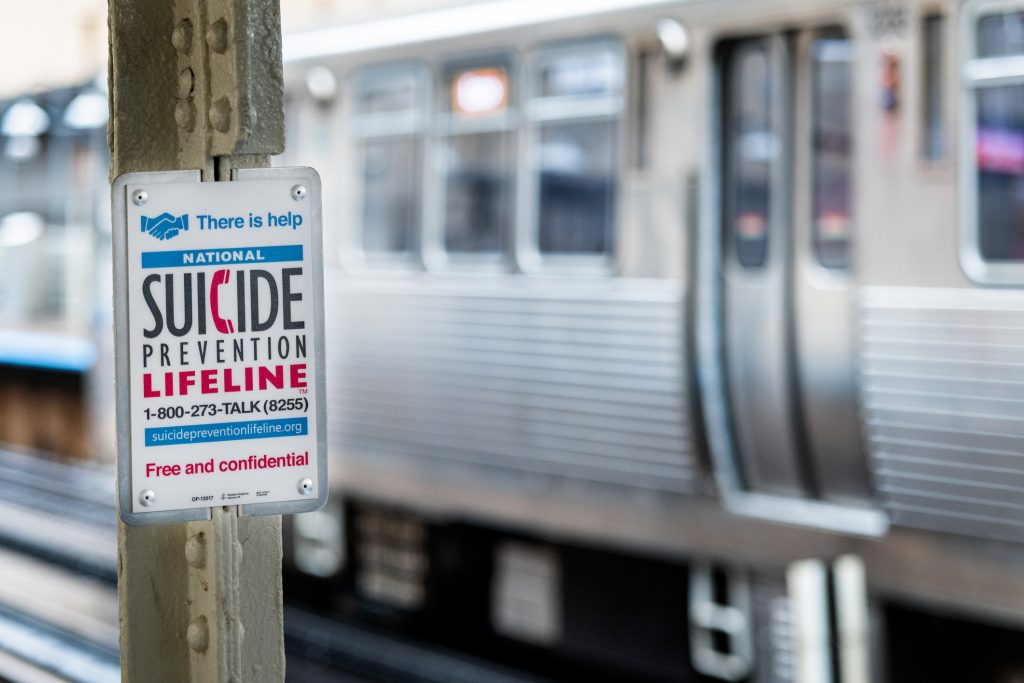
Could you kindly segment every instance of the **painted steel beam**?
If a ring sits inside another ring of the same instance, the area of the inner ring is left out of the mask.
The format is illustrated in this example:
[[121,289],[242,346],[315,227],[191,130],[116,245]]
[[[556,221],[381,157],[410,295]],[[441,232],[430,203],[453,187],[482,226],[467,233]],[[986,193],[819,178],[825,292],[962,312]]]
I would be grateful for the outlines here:
[[[109,0],[110,55],[109,64],[111,178],[134,171],[199,170],[204,181],[229,180],[233,169],[269,166],[269,156],[284,150],[284,117],[279,0]],[[214,509],[211,520],[184,524],[132,527],[119,523],[118,536],[119,614],[123,681],[154,683],[189,681],[284,681],[280,517],[238,517],[236,507]]]

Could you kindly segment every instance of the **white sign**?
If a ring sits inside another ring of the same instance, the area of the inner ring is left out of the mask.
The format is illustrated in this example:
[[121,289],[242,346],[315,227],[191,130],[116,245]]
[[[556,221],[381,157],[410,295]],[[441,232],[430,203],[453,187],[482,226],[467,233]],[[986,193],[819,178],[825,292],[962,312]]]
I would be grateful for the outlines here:
[[206,519],[212,506],[240,505],[243,514],[273,514],[314,510],[326,501],[322,252],[320,180],[312,168],[237,170],[238,179],[228,182],[200,182],[196,171],[121,175],[113,186],[120,513],[126,523],[139,524]]

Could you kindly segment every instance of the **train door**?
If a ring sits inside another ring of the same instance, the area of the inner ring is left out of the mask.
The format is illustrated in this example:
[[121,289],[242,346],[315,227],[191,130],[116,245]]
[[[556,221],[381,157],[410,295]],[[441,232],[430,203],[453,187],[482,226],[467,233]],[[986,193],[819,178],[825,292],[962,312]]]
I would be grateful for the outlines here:
[[[717,391],[722,407],[719,424],[709,424],[709,432],[720,431],[722,439],[709,434],[718,469],[727,468],[726,498],[756,506],[755,514],[772,515],[780,502],[796,499],[865,504],[871,497],[856,418],[852,363],[852,292],[850,245],[853,220],[851,89],[853,46],[841,29],[825,29],[745,38],[723,44],[720,56],[719,234],[712,238],[712,275],[702,283],[715,290],[711,312],[700,324],[717,326]],[[800,521],[825,522],[799,511]]]
[[829,29],[801,34],[797,40],[796,95],[795,129],[804,132],[793,141],[796,153],[793,218],[794,240],[792,305],[795,372],[799,388],[800,416],[816,494],[827,500],[854,504],[870,502],[871,493],[856,411],[853,314],[854,310],[851,247],[855,217],[853,209],[853,88],[854,44],[842,29]]
[[801,449],[792,418],[797,410],[792,371],[790,310],[791,262],[790,203],[787,188],[791,127],[787,124],[789,98],[783,90],[791,85],[782,76],[790,59],[790,45],[781,35],[746,39],[728,45],[724,57],[722,138],[723,146],[723,289],[721,322],[724,333],[725,377],[740,470],[745,486],[754,491],[783,495],[802,495],[810,486],[798,461]]

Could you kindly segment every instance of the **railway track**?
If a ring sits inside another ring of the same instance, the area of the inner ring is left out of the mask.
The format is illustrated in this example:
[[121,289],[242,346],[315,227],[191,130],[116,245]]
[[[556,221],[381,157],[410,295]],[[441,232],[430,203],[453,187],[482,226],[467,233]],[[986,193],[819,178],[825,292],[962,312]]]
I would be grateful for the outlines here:
[[0,679],[24,683],[48,683],[52,681],[71,681],[75,683],[117,683],[120,679],[118,644],[116,587],[104,580],[84,575],[75,569],[29,556],[20,551],[0,548]]
[[[0,681],[98,683],[119,681],[116,573],[116,518],[113,473],[101,467],[65,463],[53,458],[0,448]],[[285,604],[285,643],[288,656],[288,682],[367,683],[374,681],[407,681],[411,683],[540,683],[536,677],[458,653],[318,615],[298,605]]]
[[0,447],[0,545],[112,583],[116,581],[116,518],[113,476],[109,469],[81,464],[71,465],[55,459]]

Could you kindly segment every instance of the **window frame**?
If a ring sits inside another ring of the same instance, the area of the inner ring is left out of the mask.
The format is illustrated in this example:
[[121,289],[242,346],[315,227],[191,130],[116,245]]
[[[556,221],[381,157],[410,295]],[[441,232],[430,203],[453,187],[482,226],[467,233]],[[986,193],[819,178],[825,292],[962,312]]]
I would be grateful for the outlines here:
[[[519,171],[518,179],[522,188],[517,201],[518,217],[515,244],[516,262],[522,272],[536,274],[612,275],[616,269],[620,229],[623,213],[623,179],[627,166],[629,97],[631,57],[630,51],[621,37],[606,34],[541,44],[528,51],[523,61],[521,109],[522,117]],[[613,163],[615,198],[606,240],[607,247],[602,253],[544,253],[540,248],[540,201],[539,146],[543,126],[550,122],[614,121],[616,137]],[[540,94],[540,71],[547,64],[562,56],[588,53],[602,48],[610,49],[618,61],[621,79],[619,90],[615,95],[546,97]],[[584,114],[567,112],[570,107],[589,100],[593,102],[593,110]]]
[[770,127],[779,147],[776,159],[769,164],[767,189],[770,194],[762,257],[757,264],[744,263],[739,254],[738,237],[732,221],[736,194],[733,152],[736,142],[731,128],[733,67],[740,49],[749,45],[764,52],[768,75],[773,82],[773,90],[789,86],[780,52],[783,48],[781,34],[770,32],[738,36],[722,40],[715,75],[720,98],[717,130],[721,172],[718,191],[721,197],[720,218],[724,231],[721,236],[727,261],[740,270],[753,273],[762,272],[771,266],[772,252],[778,239],[777,231],[785,195],[786,171],[788,167],[791,143],[780,120],[780,97],[769,97],[768,112]]
[[[809,252],[811,263],[834,277],[847,277],[854,269],[855,254],[859,231],[857,207],[857,160],[858,132],[856,107],[859,91],[857,80],[857,57],[858,43],[847,26],[838,22],[803,31],[807,43],[798,53],[797,59],[803,62],[796,68],[796,77],[803,75],[808,94],[805,114],[807,125],[805,144],[807,157],[805,178],[794,177],[793,182],[805,182],[808,202],[801,210],[807,212],[809,234],[807,240],[801,240]],[[841,238],[843,245],[841,262],[830,262],[824,253],[829,240],[823,236],[818,221],[818,187],[821,158],[817,155],[814,138],[819,117],[815,70],[816,66],[813,50],[814,43],[821,40],[844,40],[849,51],[848,68],[849,120],[847,129],[849,146],[845,161],[847,180],[848,225],[845,236]]]
[[[624,208],[623,182],[627,169],[633,52],[619,35],[604,33],[519,48],[500,48],[455,55],[429,62],[419,59],[406,59],[361,65],[347,76],[341,110],[347,150],[342,176],[349,179],[351,198],[348,214],[352,227],[338,245],[340,264],[351,269],[383,272],[500,273],[612,276],[616,270]],[[539,246],[540,178],[536,170],[539,135],[545,122],[614,121],[614,201],[606,239],[607,249],[600,253],[543,254]],[[510,170],[513,215],[501,249],[497,252],[453,252],[446,249],[445,203],[446,181],[435,169],[447,138],[458,134],[456,129],[510,132],[513,164]],[[414,242],[408,251],[378,252],[365,250],[365,189],[363,144],[366,140],[397,138],[408,136],[420,143],[418,229],[413,232]],[[455,70],[493,64],[507,64],[510,91],[509,112],[479,125],[454,124],[447,104],[449,79]],[[539,68],[561,55],[591,52],[598,48],[611,49],[619,68],[619,89],[612,95],[539,97]],[[415,107],[416,115],[406,117],[404,129],[398,115],[385,115],[385,123],[361,121],[357,103],[367,78],[404,71],[416,72],[423,95]],[[596,102],[591,113],[565,115],[566,104]]]
[[[433,94],[432,107],[428,115],[433,117],[425,152],[427,168],[433,171],[425,176],[423,233],[421,247],[423,260],[428,270],[454,272],[459,271],[492,273],[508,271],[514,261],[513,245],[518,228],[519,200],[520,135],[523,82],[520,65],[521,57],[513,48],[457,56],[439,61],[432,71],[430,88]],[[438,167],[448,140],[463,134],[486,133],[490,132],[507,133],[512,154],[512,163],[508,170],[511,187],[510,203],[512,215],[498,249],[490,252],[451,251],[447,247],[447,220],[446,205],[448,178]],[[505,67],[508,80],[509,95],[506,112],[476,121],[459,121],[450,108],[450,80],[453,74],[463,70],[500,65]]]
[[978,220],[977,115],[977,93],[983,88],[1010,85],[1024,85],[1024,54],[978,58],[976,41],[978,22],[985,16],[1014,11],[1024,11],[1024,3],[1020,0],[977,0],[966,5],[962,12],[959,26],[961,51],[960,68],[960,147],[959,151],[960,199],[959,255],[961,267],[968,278],[977,284],[1013,286],[1024,285],[1024,261],[989,261],[982,256],[980,244],[981,228]]
[[[724,34],[718,38],[715,49],[714,126],[710,131],[714,138],[714,164],[716,235],[720,243],[722,265],[730,271],[746,278],[766,277],[776,268],[775,259],[799,259],[803,268],[812,268],[818,277],[837,282],[849,278],[854,270],[858,226],[857,165],[859,137],[855,109],[851,110],[850,147],[848,158],[850,231],[845,238],[844,258],[841,263],[830,263],[823,253],[816,218],[817,185],[820,159],[815,155],[814,126],[818,116],[813,48],[817,40],[839,39],[848,42],[851,50],[849,91],[855,104],[860,86],[857,81],[858,41],[845,17],[838,16],[811,23],[768,27],[763,31]],[[734,218],[736,186],[733,152],[737,143],[731,127],[733,71],[737,57],[745,49],[761,50],[768,59],[768,72],[775,85],[768,108],[771,130],[781,148],[768,169],[767,189],[770,193],[762,256],[759,261],[745,262],[740,255],[740,244]]]
[[[341,262],[357,268],[421,270],[426,217],[427,183],[430,153],[430,129],[434,74],[428,65],[419,60],[403,60],[365,65],[354,71],[347,80],[347,112],[349,161],[345,162],[356,187],[351,205],[351,220],[354,228],[341,246]],[[366,155],[364,145],[367,141],[409,139],[419,144],[417,179],[413,184],[419,196],[415,224],[410,230],[410,247],[402,251],[374,251],[365,249],[366,219],[365,167]],[[366,115],[359,112],[358,103],[367,79],[403,73],[412,73],[417,81],[414,105],[408,112],[387,115],[375,114]],[[374,121],[360,120],[369,115]]]

